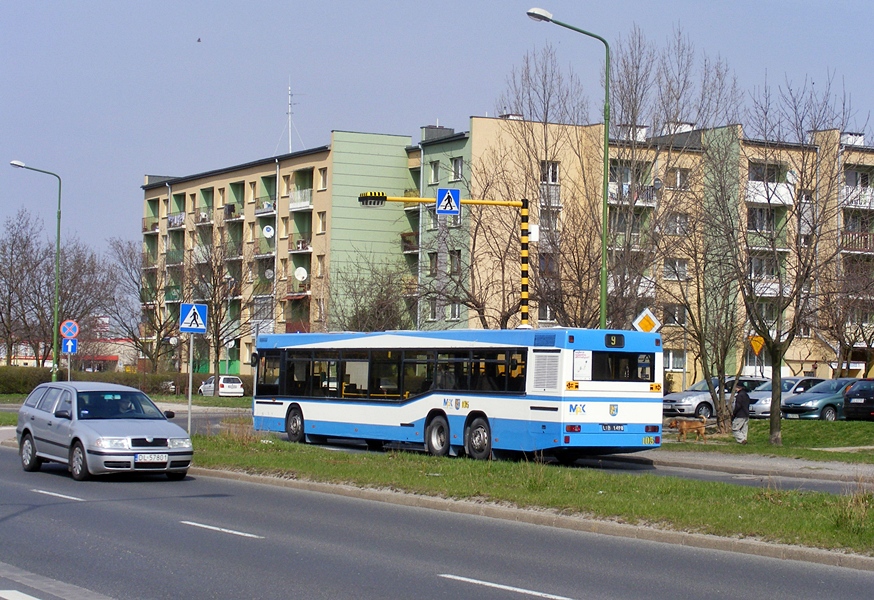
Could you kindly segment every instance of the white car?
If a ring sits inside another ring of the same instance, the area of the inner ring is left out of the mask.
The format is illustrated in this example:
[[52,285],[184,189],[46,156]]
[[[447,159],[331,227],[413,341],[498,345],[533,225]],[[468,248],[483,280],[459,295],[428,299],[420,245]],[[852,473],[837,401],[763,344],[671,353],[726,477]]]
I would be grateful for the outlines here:
[[[219,385],[218,396],[233,396],[242,397],[244,394],[243,384],[240,378],[235,376],[223,375],[219,377]],[[214,396],[214,377],[211,376],[201,384],[198,390],[198,394],[205,396]]]

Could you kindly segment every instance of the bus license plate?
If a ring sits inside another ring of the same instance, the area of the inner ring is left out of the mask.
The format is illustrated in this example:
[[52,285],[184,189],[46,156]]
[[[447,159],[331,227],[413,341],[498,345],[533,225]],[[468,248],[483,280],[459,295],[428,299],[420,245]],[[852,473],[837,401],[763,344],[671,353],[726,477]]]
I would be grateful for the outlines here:
[[168,454],[135,454],[135,462],[168,462]]
[[624,424],[601,424],[602,431],[609,432],[624,432]]

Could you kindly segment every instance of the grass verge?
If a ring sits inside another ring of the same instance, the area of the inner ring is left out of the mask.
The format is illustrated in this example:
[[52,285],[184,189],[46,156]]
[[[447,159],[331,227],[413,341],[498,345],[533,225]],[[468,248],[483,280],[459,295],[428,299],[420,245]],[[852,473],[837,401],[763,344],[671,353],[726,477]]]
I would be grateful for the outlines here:
[[195,436],[195,466],[313,481],[343,484],[464,500],[491,502],[673,530],[752,539],[874,555],[874,496],[860,484],[850,485],[846,496],[781,490],[774,486],[764,489],[643,474],[612,473],[582,468],[567,468],[535,461],[510,462],[436,458],[416,452],[342,453],[311,445],[291,444],[277,435],[253,433],[247,419],[228,420],[225,433],[215,436]]

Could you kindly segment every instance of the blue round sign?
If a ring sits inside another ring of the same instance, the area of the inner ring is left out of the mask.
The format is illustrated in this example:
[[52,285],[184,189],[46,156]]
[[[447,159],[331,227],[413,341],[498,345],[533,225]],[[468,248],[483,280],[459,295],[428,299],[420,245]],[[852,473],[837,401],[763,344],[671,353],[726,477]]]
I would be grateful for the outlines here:
[[68,339],[72,339],[78,337],[79,327],[77,322],[73,320],[65,320],[60,326],[60,333],[63,338]]

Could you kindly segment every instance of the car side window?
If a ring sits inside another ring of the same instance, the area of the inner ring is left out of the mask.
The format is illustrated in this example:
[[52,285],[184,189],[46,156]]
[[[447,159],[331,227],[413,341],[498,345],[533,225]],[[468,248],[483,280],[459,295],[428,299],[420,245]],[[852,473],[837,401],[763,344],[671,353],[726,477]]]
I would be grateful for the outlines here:
[[61,393],[61,390],[56,388],[48,388],[48,389],[44,396],[42,397],[37,405],[38,410],[49,412],[54,412],[54,408]]
[[29,394],[24,404],[29,407],[35,407],[38,403],[45,393],[47,388],[36,388]]
[[56,412],[60,410],[66,410],[72,414],[72,394],[68,391],[64,391],[60,401],[55,411]]

